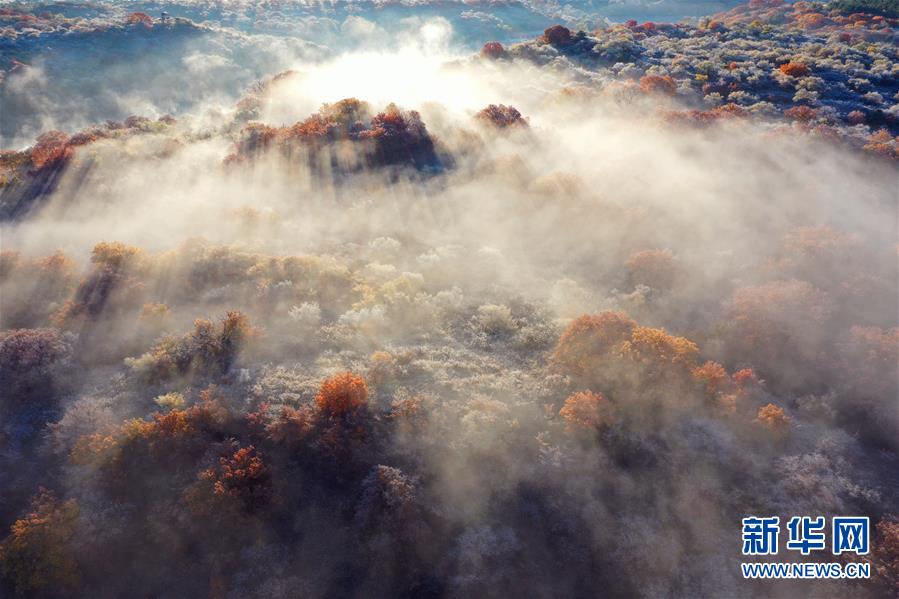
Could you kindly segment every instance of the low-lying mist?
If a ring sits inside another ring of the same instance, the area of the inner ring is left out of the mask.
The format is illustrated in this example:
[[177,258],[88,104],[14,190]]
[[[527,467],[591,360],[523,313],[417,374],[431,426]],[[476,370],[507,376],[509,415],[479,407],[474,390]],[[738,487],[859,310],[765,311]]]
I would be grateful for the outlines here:
[[[232,106],[211,100],[171,119],[137,119],[40,140],[27,155],[1,189],[0,336],[0,525],[14,527],[0,547],[2,592],[36,595],[197,597],[612,596],[878,596],[892,593],[896,561],[879,539],[896,539],[899,321],[896,163],[874,158],[809,131],[752,118],[723,119],[700,126],[673,118],[690,107],[632,84],[599,85],[587,70],[454,52],[446,22],[433,22],[398,50],[362,49],[269,75]],[[747,582],[738,576],[740,519],[748,515],[870,515],[877,528],[872,581]]]

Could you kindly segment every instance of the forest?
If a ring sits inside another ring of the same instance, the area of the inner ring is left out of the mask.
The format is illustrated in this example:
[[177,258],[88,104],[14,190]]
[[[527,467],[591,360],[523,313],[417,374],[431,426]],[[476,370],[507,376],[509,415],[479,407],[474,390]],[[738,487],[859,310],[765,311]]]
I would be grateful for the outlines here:
[[[435,597],[892,597],[899,593],[899,53],[896,15],[876,2],[752,0],[705,17],[672,22],[599,19],[587,29],[582,12],[508,3],[547,20],[533,36],[470,38],[511,28],[489,18],[492,2],[434,3],[433,11],[388,30],[376,5],[350,15],[243,0],[182,16],[182,3],[156,3],[137,13],[128,3],[16,3],[0,8],[0,486],[0,597],[318,598]],[[870,579],[748,580],[741,576],[741,519],[750,516],[870,517],[869,555],[782,552],[778,560],[871,564]],[[302,19],[335,20],[334,39],[302,39]],[[266,31],[233,25],[265,13]]]

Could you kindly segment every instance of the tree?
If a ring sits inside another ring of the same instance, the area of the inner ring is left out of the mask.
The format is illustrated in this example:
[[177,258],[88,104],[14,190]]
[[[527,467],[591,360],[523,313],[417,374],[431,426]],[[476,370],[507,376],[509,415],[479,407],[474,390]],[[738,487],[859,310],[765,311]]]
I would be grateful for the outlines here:
[[344,372],[330,377],[323,382],[315,399],[316,404],[321,412],[334,416],[340,416],[354,411],[366,405],[368,393],[368,389],[364,379],[350,372]]
[[397,468],[381,465],[373,467],[363,482],[362,496],[356,509],[356,523],[362,529],[368,531],[375,529],[388,529],[395,534],[400,532],[410,520],[416,516],[419,510],[416,481]]
[[476,114],[476,118],[483,123],[501,129],[512,127],[520,127],[524,128],[528,127],[528,123],[517,109],[512,106],[490,104],[485,108]]
[[785,110],[784,115],[790,119],[805,123],[815,120],[818,116],[818,111],[811,107],[803,105],[798,105]]
[[0,379],[9,383],[13,379],[29,376],[42,377],[48,376],[50,368],[62,361],[71,358],[72,344],[56,329],[18,329],[0,333]]
[[35,144],[30,151],[30,158],[32,165],[35,170],[41,170],[46,168],[59,167],[65,165],[73,156],[74,152],[68,143],[69,137],[63,132],[54,130],[43,134],[38,137]]
[[715,396],[719,394],[730,390],[732,381],[726,370],[721,364],[711,361],[707,361],[702,365],[693,369],[692,373],[695,379],[702,384],[707,394],[711,396]]
[[684,372],[691,371],[696,362],[699,352],[698,346],[687,338],[670,335],[665,330],[656,328],[637,326],[632,330],[630,339],[623,342],[619,352],[634,362],[648,366],[654,371],[660,369],[671,372],[680,371]]
[[318,139],[352,139],[367,128],[363,122],[371,119],[371,112],[368,104],[355,98],[345,98],[333,104],[324,104],[319,111],[305,120],[290,127],[284,134],[287,140],[296,138],[309,140]]
[[887,593],[899,594],[899,521],[892,519],[884,518],[876,524],[876,534],[873,544],[873,553],[872,560],[875,580],[884,587]]
[[236,152],[233,160],[244,159],[255,156],[269,149],[280,133],[278,129],[259,123],[248,123],[241,131],[236,146]]
[[374,166],[408,163],[418,168],[435,165],[439,162],[436,155],[433,142],[417,111],[402,112],[395,104],[390,104],[384,111],[372,118],[370,129],[361,134],[362,138],[373,139],[376,144],[376,153],[370,160]]
[[251,325],[249,319],[242,312],[234,310],[228,312],[221,320],[218,327],[211,320],[199,319],[195,321],[193,331],[181,337],[166,337],[156,343],[150,351],[137,358],[126,358],[126,364],[152,382],[163,382],[179,375],[188,375],[192,374],[222,376],[229,373],[242,350],[259,335],[259,331]]
[[755,372],[752,368],[744,368],[734,373],[732,377],[734,382],[742,389],[760,385],[764,383],[764,381],[759,380]]
[[62,334],[56,329],[18,329],[0,332],[0,396],[0,413],[18,406],[26,405],[38,399],[44,407],[55,405],[56,385],[61,382],[65,382],[73,353],[73,340],[71,334]]
[[899,18],[899,9],[894,0],[834,0],[827,5],[831,10],[840,14],[847,15],[858,13],[865,13],[893,18]]
[[603,312],[595,315],[583,315],[572,322],[562,334],[551,359],[552,363],[563,372],[578,377],[587,376],[593,369],[597,360],[627,338],[636,326],[635,322],[622,312]]
[[692,341],[686,338],[669,334],[663,329],[644,327],[636,327],[632,332],[631,339],[625,343],[622,349],[623,354],[632,354],[639,359],[651,359],[675,364],[690,365],[694,364],[699,353],[698,346]]
[[110,430],[106,430],[85,436],[78,440],[71,453],[73,463],[95,469],[104,491],[117,498],[136,500],[152,490],[162,481],[171,488],[194,481],[197,462],[222,440],[234,436],[241,424],[223,404],[220,391],[211,385],[200,393],[199,402],[185,409],[173,409],[164,413],[155,413],[148,419],[133,418]]
[[50,491],[42,488],[32,501],[31,512],[13,524],[9,535],[0,546],[0,564],[4,577],[11,581],[18,596],[54,596],[70,592],[79,584],[80,574],[75,552],[72,542],[75,536],[79,513],[78,504],[73,500],[61,501]]
[[140,268],[143,252],[138,248],[118,242],[101,242],[94,246],[91,256],[92,269],[80,282],[74,294],[53,317],[60,326],[72,327],[77,322],[96,320],[105,312],[114,311],[119,307],[128,305],[137,298],[143,288],[135,275]]
[[503,58],[506,56],[506,51],[500,42],[488,42],[481,48],[481,56],[495,60]]
[[899,146],[896,145],[896,141],[888,130],[882,128],[868,136],[867,142],[864,146],[865,150],[875,153],[888,158],[899,157]]
[[434,543],[423,514],[417,479],[406,474],[398,468],[378,464],[371,469],[362,483],[362,493],[355,510],[356,529],[367,551],[371,565],[371,572],[385,588],[408,588],[416,583],[421,575],[429,549]]
[[837,388],[843,391],[840,406],[841,415],[846,424],[869,441],[895,449],[899,444],[896,437],[896,424],[899,420],[899,375],[896,368],[899,363],[899,327],[889,329],[856,326],[851,328],[845,342],[839,345],[838,370],[834,373]]
[[805,281],[790,279],[767,282],[758,286],[741,288],[733,293],[732,304],[737,319],[743,321],[788,321],[798,319],[810,323],[820,323],[832,315],[833,307],[828,295]]
[[795,279],[769,281],[758,286],[746,287],[735,290],[731,298],[730,319],[724,323],[720,330],[724,338],[727,359],[744,362],[749,361],[768,379],[776,378],[778,384],[797,391],[821,376],[821,357],[833,325],[836,306],[828,294],[807,281]]
[[878,398],[886,403],[896,398],[899,393],[899,379],[896,372],[896,366],[899,362],[899,328],[885,329],[878,327],[863,327],[855,326],[850,329],[848,342],[841,347],[843,374],[848,387],[852,389],[854,394]]
[[543,36],[544,41],[556,47],[565,46],[571,42],[571,31],[566,27],[559,25],[555,25],[545,29]]
[[809,67],[803,63],[799,62],[791,62],[793,61],[782,64],[779,68],[780,72],[791,77],[804,77],[809,75],[810,71]]
[[136,247],[130,246],[120,242],[100,242],[93,247],[91,254],[91,262],[98,265],[113,268],[122,268],[130,264],[139,259],[142,255],[142,250]]
[[609,424],[612,419],[610,406],[603,394],[589,391],[582,391],[572,394],[566,399],[558,414],[571,426],[592,429],[598,429]]
[[257,331],[250,324],[248,317],[238,310],[227,311],[227,313],[220,323],[221,330],[218,339],[218,365],[223,374],[229,372],[240,351],[250,339],[257,335]]
[[185,404],[184,396],[180,393],[173,392],[156,396],[155,403],[165,410],[178,410],[183,408]]
[[782,408],[772,403],[769,403],[759,409],[757,414],[756,421],[776,433],[785,433],[789,428],[791,420]]
[[699,352],[698,345],[686,338],[672,335],[661,329],[640,326],[620,312],[605,312],[596,315],[582,316],[572,323],[563,333],[551,359],[552,365],[559,371],[570,376],[579,383],[591,388],[613,388],[616,401],[627,395],[631,399],[619,401],[619,405],[656,398],[664,399],[670,395],[663,390],[677,385],[685,393],[695,386],[692,373],[697,364]]
[[701,387],[707,399],[728,412],[734,412],[738,406],[738,401],[742,398],[748,396],[753,390],[758,388],[763,383],[756,376],[754,371],[750,368],[744,368],[730,376],[722,365],[713,361],[708,361],[700,366],[693,368],[692,373],[693,378]]
[[141,12],[132,12],[127,17],[127,23],[130,25],[135,25],[140,24],[147,28],[152,28],[153,24],[153,20],[150,16],[145,13]]
[[[798,227],[788,232],[784,240],[784,247],[787,252],[803,258],[814,258],[828,262],[841,258],[846,254],[861,246],[859,236],[847,234],[825,225],[823,226]],[[819,267],[824,265],[818,263]]]
[[244,509],[251,512],[266,506],[272,498],[271,475],[260,454],[253,445],[241,447],[235,443],[236,449],[227,455],[219,458],[219,467],[201,472],[201,479],[211,481],[213,492],[216,496],[227,497],[237,500]]
[[680,269],[671,251],[667,250],[660,250],[650,249],[635,252],[628,258],[625,264],[628,271],[629,282],[633,285],[644,285],[661,290],[667,290],[673,287],[680,276]]
[[316,421],[316,413],[308,406],[303,406],[296,408],[285,406],[274,420],[266,425],[266,431],[270,439],[276,443],[290,446],[295,445],[310,436],[315,429]]
[[225,159],[227,163],[236,164],[246,161],[271,148],[277,148],[289,159],[298,147],[314,151],[298,153],[307,156],[311,166],[317,165],[317,151],[327,151],[329,144],[346,141],[359,143],[363,160],[356,168],[366,165],[372,167],[407,164],[419,169],[439,166],[440,162],[435,151],[434,142],[417,112],[401,110],[392,103],[372,118],[369,105],[355,98],[347,98],[333,104],[324,104],[318,112],[289,127],[275,128],[256,123],[246,125],[237,141],[234,154]]
[[811,12],[800,15],[796,20],[797,24],[803,29],[809,30],[813,29],[817,29],[822,27],[830,22],[825,15],[815,12]]
[[640,89],[646,94],[656,94],[672,96],[677,95],[677,86],[673,79],[667,75],[662,76],[658,75],[646,75],[640,78]]

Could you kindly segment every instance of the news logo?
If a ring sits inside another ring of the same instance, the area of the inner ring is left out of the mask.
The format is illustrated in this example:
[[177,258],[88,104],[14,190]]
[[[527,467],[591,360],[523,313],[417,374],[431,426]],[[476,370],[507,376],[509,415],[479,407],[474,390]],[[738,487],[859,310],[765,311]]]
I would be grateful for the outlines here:
[[750,517],[743,519],[743,555],[776,555],[778,551],[779,524],[780,518],[775,516],[766,518]]
[[834,517],[832,521],[833,554],[837,555],[850,552],[859,555],[867,555],[869,551],[869,517]]
[[790,519],[788,524],[789,538],[786,545],[787,549],[800,551],[804,555],[809,555],[811,551],[823,550],[826,546],[825,537],[825,517],[819,517],[813,520],[811,517],[799,517],[797,516]]
[[[751,563],[745,562],[741,564],[744,578],[792,578],[807,579],[830,578],[868,578],[870,574],[870,563],[816,562],[793,562],[779,563]],[[870,523],[868,517],[833,517],[831,521],[829,547],[833,555],[852,554],[859,556],[867,555],[870,551]],[[786,550],[796,552],[804,557],[828,548],[826,517],[794,516],[786,524]],[[747,556],[771,556],[779,553],[780,517],[763,517],[751,516],[742,519],[742,555]]]

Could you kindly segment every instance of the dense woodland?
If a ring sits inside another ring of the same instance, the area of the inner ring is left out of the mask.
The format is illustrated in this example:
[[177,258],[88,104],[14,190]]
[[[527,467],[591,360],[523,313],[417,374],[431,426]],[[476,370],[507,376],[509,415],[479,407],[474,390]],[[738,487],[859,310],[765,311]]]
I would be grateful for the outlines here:
[[[623,23],[587,34],[558,24],[522,44],[486,43],[481,51],[434,67],[412,66],[407,76],[472,88],[471,104],[380,102],[362,95],[319,100],[308,65],[270,73],[225,106],[64,126],[37,134],[29,147],[0,152],[0,565],[0,597],[795,597],[889,597],[899,593],[899,238],[896,227],[896,22],[887,14],[819,4],[755,0],[695,24]],[[813,554],[810,561],[869,561],[871,580],[747,581],[740,576],[740,519],[747,515],[870,516],[873,552],[866,558]],[[80,28],[78,35],[165,35],[180,27],[209,27],[137,14],[107,25],[5,8],[6,36],[36,35],[23,25]],[[37,66],[18,63],[4,73],[4,103],[32,76]]]

